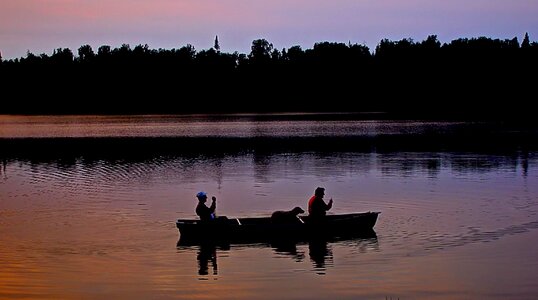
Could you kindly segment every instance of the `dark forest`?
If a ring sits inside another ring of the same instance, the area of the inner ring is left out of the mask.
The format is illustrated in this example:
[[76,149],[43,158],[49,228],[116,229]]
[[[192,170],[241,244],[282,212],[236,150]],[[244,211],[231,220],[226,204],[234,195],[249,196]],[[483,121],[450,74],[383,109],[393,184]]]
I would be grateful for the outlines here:
[[51,55],[27,53],[26,57],[0,61],[1,113],[42,114],[136,114],[167,113],[306,112],[384,112],[409,116],[458,117],[509,117],[528,116],[537,99],[533,87],[538,79],[538,43],[530,41],[526,33],[521,43],[517,39],[461,38],[442,44],[434,34],[422,41],[407,39],[396,41],[384,39],[373,50],[362,44],[331,42],[316,43],[310,50],[295,46],[278,50],[266,39],[253,40],[249,54],[221,52],[217,37],[213,48],[198,51],[190,44],[177,49],[151,49],[146,45],[131,46],[127,44],[114,48],[104,45],[95,50],[89,45],[82,45],[76,53],[67,48],[57,48]]

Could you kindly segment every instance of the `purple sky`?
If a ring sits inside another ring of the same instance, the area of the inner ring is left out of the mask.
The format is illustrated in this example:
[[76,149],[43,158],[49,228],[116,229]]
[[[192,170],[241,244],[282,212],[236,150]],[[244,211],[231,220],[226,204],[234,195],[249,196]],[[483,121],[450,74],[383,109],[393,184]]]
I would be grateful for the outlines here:
[[178,48],[190,43],[198,50],[211,48],[215,35],[219,36],[221,51],[249,53],[252,40],[263,37],[280,49],[300,44],[304,48],[311,48],[315,42],[327,41],[361,43],[373,49],[382,38],[397,40],[404,38],[422,40],[431,34],[436,34],[443,43],[456,38],[485,36],[502,39],[517,36],[520,42],[525,32],[529,33],[531,40],[538,40],[538,0],[323,0],[109,0],[2,0],[0,7],[0,48],[3,58],[25,57],[27,49],[36,54],[44,53],[51,54],[54,48],[69,47],[75,52],[82,44],[90,44],[95,50],[101,45],[119,46],[123,43],[134,45],[147,43],[152,48]]

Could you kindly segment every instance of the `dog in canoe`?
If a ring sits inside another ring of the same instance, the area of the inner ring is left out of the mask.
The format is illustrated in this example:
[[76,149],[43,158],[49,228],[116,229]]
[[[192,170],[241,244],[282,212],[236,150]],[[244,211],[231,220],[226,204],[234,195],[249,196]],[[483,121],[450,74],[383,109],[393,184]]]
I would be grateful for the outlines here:
[[305,213],[303,209],[299,207],[296,207],[291,210],[287,211],[276,211],[272,213],[271,218],[271,222],[281,224],[299,223],[298,222],[302,223],[302,220],[297,216],[300,214]]

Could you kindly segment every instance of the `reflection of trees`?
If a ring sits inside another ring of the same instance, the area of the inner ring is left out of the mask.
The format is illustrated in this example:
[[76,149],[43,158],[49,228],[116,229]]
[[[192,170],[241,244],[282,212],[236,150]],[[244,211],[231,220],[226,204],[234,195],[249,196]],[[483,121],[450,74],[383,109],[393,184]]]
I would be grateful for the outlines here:
[[519,155],[501,155],[495,154],[491,155],[476,153],[424,153],[420,152],[412,153],[406,153],[378,154],[377,163],[383,175],[388,176],[397,176],[404,177],[419,174],[426,174],[431,178],[436,178],[441,169],[449,169],[453,172],[462,174],[471,173],[484,173],[508,169],[516,170],[518,166],[522,166],[523,174],[528,166],[528,154],[523,153]]
[[429,158],[431,159],[427,159],[427,163],[428,177],[431,178],[436,178],[439,173],[441,165],[440,160],[439,158]]
[[370,154],[362,153],[326,153],[298,153],[280,154],[276,153],[256,154],[253,163],[254,163],[255,177],[259,182],[268,182],[272,180],[276,177],[281,178],[280,174],[284,169],[289,176],[305,174],[319,176],[320,178],[344,176],[350,171],[361,173],[369,171],[372,163]]
[[406,177],[411,176],[417,173],[424,173],[431,178],[436,178],[441,168],[441,155],[437,153],[415,153],[407,152],[405,153],[401,153],[379,154],[377,158],[377,164],[379,167],[382,174],[386,176],[395,176]]
[[451,169],[459,173],[482,173],[491,172],[502,169],[509,169],[515,172],[518,168],[518,166],[521,167],[524,175],[528,166],[528,153],[526,151],[518,154],[508,155],[481,155],[465,154],[461,155],[455,154],[449,161]]
[[4,157],[2,160],[2,166],[0,173],[1,174],[3,174],[3,178],[6,179],[7,179],[7,171],[6,173],[7,165],[7,161]]
[[[327,178],[345,177],[355,174],[365,174],[377,169],[383,176],[394,177],[425,176],[429,178],[436,178],[443,168],[457,174],[477,174],[505,170],[520,171],[522,176],[528,175],[530,165],[535,161],[535,156],[532,152],[524,151],[504,155],[498,154],[426,152],[359,153],[353,152],[300,152],[296,153],[262,152],[229,152],[217,154],[213,153],[177,153],[165,155],[142,153],[138,156],[132,153],[128,156],[122,157],[95,155],[90,148],[88,154],[58,156],[52,150],[49,157],[46,152],[39,152],[34,155],[24,155],[16,160],[29,163],[33,173],[56,174],[60,171],[74,178],[91,179],[95,183],[106,183],[136,180],[151,181],[157,178],[176,177],[185,182],[196,182],[197,179],[209,177],[220,185],[226,177],[243,176],[252,176],[257,183],[268,183],[285,176],[292,178],[306,175]],[[1,157],[5,161],[14,159],[11,155]],[[33,148],[39,148],[39,144]]]
[[520,158],[520,162],[522,169],[522,175],[525,177],[527,177],[528,173],[529,163],[529,155],[527,151],[524,151],[521,156]]
[[276,167],[272,164],[277,163],[278,160],[272,155],[263,154],[259,154],[255,153],[252,160],[254,171],[254,177],[257,183],[269,183],[272,179],[271,172],[271,168]]
[[506,159],[493,156],[488,157],[480,156],[457,156],[450,160],[450,164],[452,169],[460,173],[480,173],[487,172],[492,170],[501,168],[504,165],[515,169],[517,164],[517,160],[506,160]]

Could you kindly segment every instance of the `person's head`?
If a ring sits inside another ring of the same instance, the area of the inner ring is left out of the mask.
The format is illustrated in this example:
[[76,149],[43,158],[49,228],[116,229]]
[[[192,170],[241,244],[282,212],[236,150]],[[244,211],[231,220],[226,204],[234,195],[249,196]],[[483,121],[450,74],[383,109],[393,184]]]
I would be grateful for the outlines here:
[[325,191],[324,193],[325,189],[321,187],[317,187],[315,191],[315,196],[323,197],[325,193]]
[[196,196],[200,202],[206,202],[207,200],[207,194],[203,191],[201,191],[197,193]]

